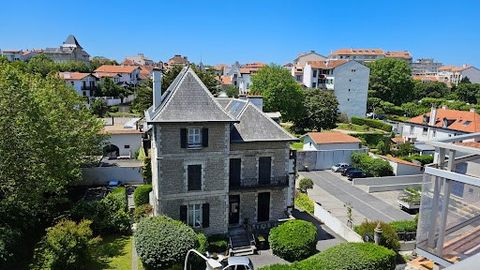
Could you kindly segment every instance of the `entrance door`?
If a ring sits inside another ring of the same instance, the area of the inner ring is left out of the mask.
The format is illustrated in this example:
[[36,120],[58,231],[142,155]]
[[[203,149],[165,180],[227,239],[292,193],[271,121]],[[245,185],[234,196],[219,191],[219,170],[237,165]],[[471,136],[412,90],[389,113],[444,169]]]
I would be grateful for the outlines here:
[[229,198],[229,224],[231,225],[238,224],[239,222],[240,201],[240,195],[230,195]]
[[270,193],[268,192],[263,192],[258,194],[257,216],[257,221],[259,222],[268,221],[270,217],[269,218],[270,206]]
[[258,174],[259,180],[258,178],[259,184],[270,184],[271,176],[271,157],[260,157],[259,160],[259,165],[258,169],[259,169]]

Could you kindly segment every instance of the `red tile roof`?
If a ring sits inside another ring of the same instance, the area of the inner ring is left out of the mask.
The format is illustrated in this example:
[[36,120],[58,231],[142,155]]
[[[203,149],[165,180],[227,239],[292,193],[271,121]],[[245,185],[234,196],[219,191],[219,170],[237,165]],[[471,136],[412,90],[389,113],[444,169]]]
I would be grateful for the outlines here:
[[232,78],[229,76],[223,75],[225,76],[221,76],[221,83],[225,85],[228,85],[232,84]]
[[135,70],[138,69],[138,66],[134,66],[116,65],[103,65],[101,66],[95,70],[95,72],[99,72],[104,73],[102,72],[115,73],[131,73]]
[[406,51],[389,51],[385,52],[385,57],[390,58],[398,58],[405,59],[409,60],[412,59],[410,52]]
[[[446,128],[459,131],[472,133],[475,132],[480,132],[480,115],[473,111],[465,111],[453,110],[445,108],[438,108],[437,110],[435,123],[434,126],[439,127],[444,127],[444,119],[447,119],[447,124]],[[423,115],[420,115],[410,119],[408,122],[420,124],[425,124],[423,120]],[[430,112],[425,114],[430,118]]]
[[243,65],[240,69],[240,73],[243,74],[248,74],[254,72],[255,72],[259,69],[266,66],[266,64],[259,62],[253,62],[255,63],[250,63]]
[[358,143],[361,141],[357,138],[350,135],[338,132],[310,132],[306,134],[306,135],[310,137],[316,144],[331,144],[352,143]]
[[458,72],[460,72],[472,66],[470,65],[464,65],[462,66],[443,66],[438,68],[439,71]]
[[85,78],[86,77],[91,75],[91,73],[72,72],[71,72],[59,72],[60,79],[61,78],[65,80],[81,80]]
[[332,55],[384,55],[384,51],[381,49],[361,49],[363,48],[357,49],[353,49],[342,48],[344,49],[340,49],[333,52]]
[[313,67],[311,68],[322,69],[333,69],[350,61],[348,60],[329,60],[327,61],[308,61],[307,63]]
[[408,165],[412,166],[421,167],[419,164],[403,160],[402,159],[391,156],[379,156],[383,159],[388,160],[386,161],[391,161],[399,164]]

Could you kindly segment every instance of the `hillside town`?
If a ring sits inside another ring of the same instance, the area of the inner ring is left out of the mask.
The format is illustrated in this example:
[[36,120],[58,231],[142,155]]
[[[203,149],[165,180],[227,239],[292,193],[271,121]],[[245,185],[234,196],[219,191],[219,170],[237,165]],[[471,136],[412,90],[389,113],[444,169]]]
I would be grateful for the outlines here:
[[292,52],[289,63],[239,62],[228,63],[192,62],[188,55],[175,54],[170,59],[152,59],[140,52],[120,60],[97,56],[82,44],[82,36],[69,34],[59,46],[50,48],[0,48],[0,198],[0,269],[215,269],[248,270],[358,269],[379,270],[477,269],[480,256],[480,69],[469,63],[458,66],[440,62],[431,55],[417,57],[406,48],[331,48],[331,52]]

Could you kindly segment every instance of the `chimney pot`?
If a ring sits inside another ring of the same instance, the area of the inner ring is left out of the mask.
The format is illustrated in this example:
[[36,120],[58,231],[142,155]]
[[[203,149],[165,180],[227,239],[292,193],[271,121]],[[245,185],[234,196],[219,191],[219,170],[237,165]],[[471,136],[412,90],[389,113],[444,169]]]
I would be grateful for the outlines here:
[[442,109],[447,110],[448,109],[447,105],[442,105]]

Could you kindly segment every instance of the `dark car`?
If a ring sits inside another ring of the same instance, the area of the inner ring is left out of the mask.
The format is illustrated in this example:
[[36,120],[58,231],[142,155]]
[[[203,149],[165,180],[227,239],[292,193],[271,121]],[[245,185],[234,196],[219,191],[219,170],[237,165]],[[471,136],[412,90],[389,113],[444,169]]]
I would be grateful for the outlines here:
[[347,175],[348,180],[351,180],[355,178],[365,178],[367,176],[363,171],[359,170],[352,170],[354,171],[350,171]]
[[341,171],[340,169],[341,175],[346,176],[347,174],[348,173],[354,170],[358,170],[357,168],[351,167],[346,167],[348,168],[343,168]]

